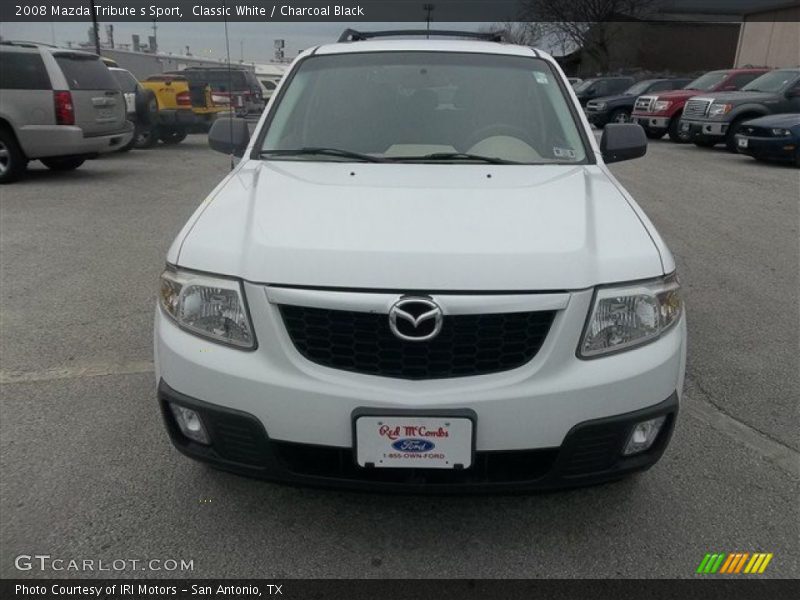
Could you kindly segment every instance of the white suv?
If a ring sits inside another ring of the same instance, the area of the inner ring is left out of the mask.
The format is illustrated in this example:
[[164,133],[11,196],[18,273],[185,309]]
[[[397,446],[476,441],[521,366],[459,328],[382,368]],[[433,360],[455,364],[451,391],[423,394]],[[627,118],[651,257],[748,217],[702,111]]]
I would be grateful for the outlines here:
[[643,212],[610,173],[604,163],[644,155],[647,139],[638,124],[610,124],[598,146],[564,75],[551,57],[533,49],[485,40],[379,40],[351,31],[347,41],[313,48],[298,56],[251,136],[244,120],[218,119],[210,133],[211,147],[243,157],[198,209],[169,249],[155,322],[155,349],[159,400],[170,437],[181,453],[232,471],[287,482],[412,491],[537,489],[596,483],[653,466],[666,448],[676,420],[685,367],[686,327],[673,257]]

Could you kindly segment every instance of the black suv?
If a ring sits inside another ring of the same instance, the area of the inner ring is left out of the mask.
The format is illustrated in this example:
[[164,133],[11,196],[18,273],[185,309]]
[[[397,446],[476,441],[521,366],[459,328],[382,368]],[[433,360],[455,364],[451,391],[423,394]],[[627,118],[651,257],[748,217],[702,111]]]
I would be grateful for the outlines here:
[[681,89],[690,83],[692,79],[674,79],[663,78],[659,79],[649,79],[640,81],[632,85],[617,95],[610,95],[590,100],[586,103],[585,110],[588,121],[600,129],[610,122],[622,123],[631,121],[631,116],[637,96],[645,94]]
[[226,67],[190,67],[183,70],[166,73],[185,76],[193,86],[201,85],[210,87],[212,101],[216,104],[227,104],[238,116],[245,116],[251,113],[259,113],[266,107],[261,86],[253,71],[247,68],[231,65],[230,69]]
[[680,125],[681,131],[687,134],[696,145],[709,147],[724,142],[730,152],[736,152],[736,134],[746,120],[771,114],[800,112],[800,68],[772,70],[748,83],[740,91],[693,97],[685,106]]
[[588,101],[592,99],[620,93],[634,84],[635,80],[631,77],[599,77],[584,80],[573,88],[581,105],[585,106]]

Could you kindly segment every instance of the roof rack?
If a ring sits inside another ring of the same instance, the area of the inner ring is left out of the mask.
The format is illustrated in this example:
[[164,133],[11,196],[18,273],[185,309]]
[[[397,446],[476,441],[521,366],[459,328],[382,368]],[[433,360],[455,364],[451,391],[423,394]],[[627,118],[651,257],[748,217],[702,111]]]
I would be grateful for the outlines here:
[[413,30],[389,30],[383,31],[363,32],[348,28],[339,37],[338,42],[364,41],[373,38],[402,36],[451,37],[477,39],[485,41],[500,42],[504,41],[504,35],[503,31],[487,32],[463,31],[441,30],[429,30],[425,29]]
[[54,45],[41,42],[30,41],[24,40],[0,40],[0,45],[14,46],[18,47],[33,48],[44,47],[57,48]]

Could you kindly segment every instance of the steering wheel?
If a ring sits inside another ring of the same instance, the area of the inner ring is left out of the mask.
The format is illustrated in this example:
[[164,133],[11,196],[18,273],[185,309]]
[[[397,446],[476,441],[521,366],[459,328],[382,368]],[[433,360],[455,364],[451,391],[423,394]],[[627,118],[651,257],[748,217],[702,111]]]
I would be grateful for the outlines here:
[[518,127],[500,123],[496,123],[491,125],[483,127],[472,134],[466,144],[466,148],[471,148],[481,141],[490,137],[499,136],[505,136],[517,138],[527,144],[526,139],[529,133]]

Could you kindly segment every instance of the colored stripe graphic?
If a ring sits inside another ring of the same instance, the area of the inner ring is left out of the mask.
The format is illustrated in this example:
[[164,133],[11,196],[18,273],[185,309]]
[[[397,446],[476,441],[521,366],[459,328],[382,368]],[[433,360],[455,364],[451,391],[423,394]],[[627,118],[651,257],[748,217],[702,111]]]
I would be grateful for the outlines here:
[[739,574],[743,572],[745,574],[763,574],[773,557],[773,553],[755,553],[751,554],[746,552],[735,552],[733,553],[707,553],[697,568],[695,573],[702,574]]

